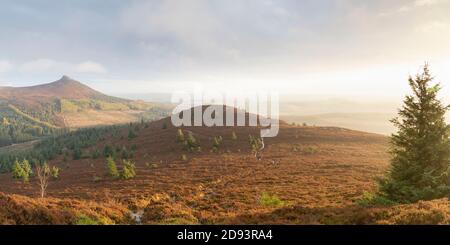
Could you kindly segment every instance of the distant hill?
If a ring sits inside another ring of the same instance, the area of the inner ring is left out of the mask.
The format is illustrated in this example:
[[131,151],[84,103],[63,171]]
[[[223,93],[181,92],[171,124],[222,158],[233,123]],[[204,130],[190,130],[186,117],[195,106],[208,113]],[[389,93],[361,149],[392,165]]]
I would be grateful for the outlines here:
[[141,101],[135,101],[106,95],[87,86],[67,76],[63,77],[57,81],[45,84],[27,87],[0,87],[0,146],[32,140],[38,137],[52,134],[62,128],[73,128],[126,123],[141,120],[153,120],[168,116],[171,106],[159,103],[149,103]]
[[323,113],[325,114],[301,115],[291,115],[281,116],[281,118],[289,122],[300,124],[312,125],[319,126],[331,126],[342,127],[357,130],[368,132],[376,133],[385,135],[389,135],[395,131],[395,127],[389,121],[396,116],[392,113]]
[[298,100],[285,99],[281,101],[280,108],[280,118],[290,123],[294,123],[321,126],[331,126],[340,127],[386,135],[389,135],[395,132],[395,127],[389,121],[397,115],[397,110],[401,105],[401,100],[387,99],[371,100],[339,98],[332,98],[302,99],[300,95]]
[[78,99],[95,98],[106,97],[103,94],[67,76],[63,76],[62,78],[54,82],[34,86],[26,87],[0,87],[0,98],[7,100],[12,100],[21,101],[30,100],[34,98],[38,98],[43,99],[47,98],[51,100],[55,98],[66,99]]

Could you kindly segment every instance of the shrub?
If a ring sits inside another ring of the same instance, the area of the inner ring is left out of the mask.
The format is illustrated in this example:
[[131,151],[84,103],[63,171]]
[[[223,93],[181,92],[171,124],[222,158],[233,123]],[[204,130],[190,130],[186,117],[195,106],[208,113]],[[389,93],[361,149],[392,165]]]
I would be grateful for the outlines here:
[[379,195],[374,194],[365,191],[360,199],[356,201],[357,204],[363,207],[383,206],[388,206],[396,204],[396,203],[390,200]]
[[263,146],[263,142],[261,138],[256,138],[251,135],[249,135],[249,141],[252,153],[257,157],[260,151],[262,150]]
[[135,163],[129,160],[123,160],[123,167],[121,175],[122,178],[126,180],[134,178],[136,176],[135,167]]
[[110,145],[105,145],[105,148],[103,148],[103,156],[106,157],[112,157],[114,153],[114,150],[112,146]]
[[68,159],[69,157],[67,152],[64,152],[63,158],[63,162],[68,162]]
[[133,131],[135,130],[129,129],[128,136],[128,140],[131,140],[137,137],[137,134]]
[[180,129],[178,129],[177,132],[177,141],[180,142],[184,142],[185,140],[184,134],[182,130]]
[[93,176],[93,182],[99,182],[103,180],[102,177],[97,176]]
[[73,154],[73,158],[74,160],[78,160],[81,159],[82,155],[82,151],[81,149],[77,147],[77,148],[74,149]]
[[265,192],[264,191],[261,195],[260,200],[260,204],[264,206],[273,207],[277,207],[284,206],[285,204],[285,202],[275,195],[270,195],[269,193]]
[[319,151],[317,147],[313,146],[306,146],[306,147],[294,145],[292,151],[294,152],[298,152],[305,155],[310,155],[317,154]]
[[92,154],[92,159],[97,159],[100,155],[100,151],[97,149],[95,149]]
[[222,136],[215,136],[213,139],[213,152],[218,152],[221,145],[223,141],[223,140]]
[[187,161],[188,159],[186,155],[184,154],[182,154],[181,159],[183,161]]
[[157,168],[158,166],[158,164],[156,163],[151,163],[147,162],[145,163],[146,167],[151,168]]
[[232,140],[237,140],[238,138],[235,132],[233,130],[231,137]]
[[107,159],[107,163],[108,175],[114,178],[118,178],[119,176],[119,172],[118,172],[116,164],[113,158],[112,157],[108,157]]
[[130,158],[129,153],[129,152],[125,146],[123,146],[121,152],[121,158],[124,159],[128,159]]
[[82,214],[78,214],[76,217],[74,224],[77,225],[99,225],[99,222],[94,219],[89,217],[89,216]]
[[188,132],[188,136],[186,138],[184,142],[184,147],[187,151],[192,152],[193,152],[199,149],[199,145],[197,140],[194,136],[192,132]]
[[59,178],[59,174],[60,170],[58,167],[54,166],[53,166],[50,171],[50,174],[53,179],[57,179]]

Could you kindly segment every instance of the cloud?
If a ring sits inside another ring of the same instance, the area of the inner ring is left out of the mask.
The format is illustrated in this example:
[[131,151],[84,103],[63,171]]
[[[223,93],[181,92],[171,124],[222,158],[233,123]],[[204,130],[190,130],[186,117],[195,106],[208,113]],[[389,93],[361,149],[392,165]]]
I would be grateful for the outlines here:
[[57,71],[61,73],[78,73],[99,74],[103,74],[107,72],[106,68],[102,64],[95,62],[91,61],[87,61],[76,64],[70,63],[69,62],[52,60],[52,59],[41,58],[23,63],[19,68],[19,71],[25,73],[31,73],[36,74],[45,73],[51,71]]
[[448,4],[448,0],[417,0],[412,3],[407,5],[405,5],[401,6],[398,10],[398,12],[407,12],[420,8],[424,7],[428,7],[447,2]]
[[[447,59],[450,55],[450,14],[450,0],[381,0],[377,1],[329,0],[253,0],[239,1],[205,0],[180,1],[170,0],[94,1],[61,1],[43,0],[38,2],[6,0],[0,9],[0,29],[4,35],[0,39],[0,55],[11,62],[0,63],[0,71],[10,71],[2,74],[2,79],[30,81],[42,80],[65,74],[86,79],[148,80],[148,78],[169,83],[191,81],[209,83],[217,80],[231,86],[241,86],[242,81],[254,81],[259,86],[263,81],[293,87],[305,74],[326,72],[357,70],[382,64],[421,63],[426,60]],[[356,79],[346,84],[329,83],[327,89],[353,89]],[[387,74],[377,86],[389,89],[391,80]],[[107,83],[104,88],[114,87],[120,92],[131,89]],[[315,85],[311,89],[321,90],[323,86]],[[383,11],[387,12],[386,16],[380,16]]]
[[103,74],[107,72],[106,68],[101,64],[96,62],[90,61],[85,61],[75,66],[75,71],[81,73],[90,73]]
[[9,71],[12,70],[13,66],[9,61],[5,60],[0,60],[0,73],[4,73]]
[[393,15],[399,13],[406,13],[427,7],[433,7],[439,5],[439,4],[450,3],[450,1],[448,0],[414,0],[416,1],[411,1],[407,4],[402,5],[399,7],[385,11],[382,12],[378,15],[383,16],[388,16]]
[[433,33],[440,35],[442,33],[449,32],[450,30],[450,24],[445,22],[439,21],[431,21],[418,26],[417,31],[430,34]]
[[419,7],[425,6],[429,6],[441,3],[441,2],[445,2],[445,0],[444,1],[442,0],[417,0],[414,2],[414,6]]
[[22,72],[34,73],[38,73],[48,71],[57,67],[59,63],[55,61],[50,59],[37,59],[22,64],[19,69]]
[[[290,47],[298,46],[297,37],[300,23],[297,17],[297,13],[293,8],[299,8],[294,5],[290,6],[290,1],[279,2],[267,1],[250,1],[234,2],[230,4],[226,1],[208,1],[204,0],[182,1],[168,0],[164,1],[136,1],[121,11],[120,22],[120,29],[126,32],[128,36],[139,40],[139,45],[148,56],[153,57],[158,56],[158,61],[174,62],[164,67],[172,67],[176,65],[185,66],[190,70],[193,66],[212,67],[238,66],[243,63],[255,63],[262,56],[266,58],[271,55],[279,56],[291,54]],[[169,50],[164,56],[160,57],[158,50]]]

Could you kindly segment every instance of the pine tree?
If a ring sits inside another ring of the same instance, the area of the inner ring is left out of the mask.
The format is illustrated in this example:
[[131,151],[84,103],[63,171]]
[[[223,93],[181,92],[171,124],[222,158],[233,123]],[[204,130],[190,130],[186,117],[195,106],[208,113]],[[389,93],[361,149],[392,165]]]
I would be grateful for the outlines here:
[[82,150],[78,147],[76,147],[73,152],[73,158],[74,160],[78,160],[81,159],[82,155]]
[[114,151],[112,146],[110,145],[105,145],[103,152],[103,155],[106,157],[110,157],[114,155]]
[[13,178],[18,179],[24,179],[25,172],[22,166],[17,159],[16,159],[13,164],[12,168],[12,172]]
[[135,169],[135,165],[132,161],[128,160],[123,160],[122,178],[126,180],[134,178],[136,175]]
[[128,138],[128,140],[131,140],[137,137],[137,134],[131,129],[129,129]]
[[33,173],[32,168],[30,162],[26,159],[24,159],[21,164],[22,167],[25,173],[29,176],[31,176]]
[[113,158],[112,157],[108,157],[107,160],[107,165],[108,173],[111,177],[118,178],[119,176],[119,172],[118,172],[116,164]]
[[437,97],[440,88],[440,84],[432,85],[433,78],[431,75],[427,65],[425,65],[423,73],[409,78],[409,83],[414,95],[406,96],[403,107],[399,110],[398,117],[390,121],[399,129],[397,133],[392,135],[391,140],[391,151],[392,157],[390,170],[385,178],[380,180],[380,194],[388,199],[400,202],[414,202],[418,200],[438,198],[446,196],[450,194],[450,126],[445,123],[445,113],[450,107],[442,104]]
[[192,132],[190,131],[189,130],[187,137],[185,137],[185,139],[183,143],[184,145],[185,150],[188,150],[190,152],[194,152],[194,151],[199,149],[199,144],[197,140],[194,136]]

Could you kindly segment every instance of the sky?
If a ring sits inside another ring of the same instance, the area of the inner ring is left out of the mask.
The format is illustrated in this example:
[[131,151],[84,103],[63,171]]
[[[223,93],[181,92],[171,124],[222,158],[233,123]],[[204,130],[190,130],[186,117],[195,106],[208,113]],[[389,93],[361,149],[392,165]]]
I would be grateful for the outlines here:
[[78,1],[60,0],[0,0],[0,86],[25,86],[54,81],[65,74],[103,92],[111,94],[156,93],[169,93],[175,90],[189,90],[195,86],[221,90],[249,90],[262,89],[306,96],[324,96],[374,98],[398,98],[408,92],[407,77],[416,74],[425,62],[429,63],[437,81],[443,85],[443,95],[450,94],[450,0],[245,0],[239,1],[217,0],[150,0],[146,1],[108,0],[82,0]]

